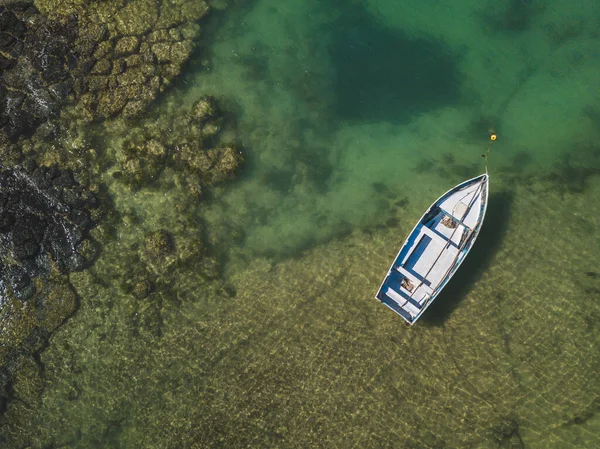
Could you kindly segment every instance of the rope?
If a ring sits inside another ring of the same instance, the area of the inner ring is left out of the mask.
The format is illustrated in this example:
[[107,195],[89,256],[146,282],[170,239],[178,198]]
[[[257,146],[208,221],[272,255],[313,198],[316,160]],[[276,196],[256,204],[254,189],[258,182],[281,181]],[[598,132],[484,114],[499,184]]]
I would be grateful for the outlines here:
[[497,135],[492,131],[494,130],[490,130],[490,142],[488,147],[486,153],[481,156],[485,158],[485,173],[488,174],[488,157],[492,147],[494,141],[497,139]]

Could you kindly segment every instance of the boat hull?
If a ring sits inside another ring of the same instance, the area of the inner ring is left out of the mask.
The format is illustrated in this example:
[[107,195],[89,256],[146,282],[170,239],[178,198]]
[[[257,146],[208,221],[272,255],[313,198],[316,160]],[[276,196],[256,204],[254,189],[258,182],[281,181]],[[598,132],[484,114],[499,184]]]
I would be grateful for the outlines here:
[[474,244],[479,233],[487,210],[489,178],[487,172],[464,182],[449,190],[430,206],[410,233],[391,265],[375,297],[399,315],[410,325],[414,324],[439,294],[460,266]]

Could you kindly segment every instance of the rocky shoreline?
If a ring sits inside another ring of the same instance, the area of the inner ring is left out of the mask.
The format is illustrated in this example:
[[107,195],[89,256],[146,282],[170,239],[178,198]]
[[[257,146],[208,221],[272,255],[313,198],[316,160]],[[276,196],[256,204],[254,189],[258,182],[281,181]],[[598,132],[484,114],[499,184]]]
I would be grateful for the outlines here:
[[[80,299],[69,275],[92,267],[105,242],[114,239],[114,227],[133,218],[116,210],[105,177],[109,171],[111,182],[135,191],[160,187],[161,173],[168,167],[189,193],[188,202],[201,201],[213,185],[234,178],[244,160],[233,139],[225,140],[219,137],[224,121],[216,99],[205,96],[190,108],[172,111],[158,120],[151,115],[154,102],[176,78],[194,50],[200,33],[199,22],[210,10],[204,1],[105,0],[31,1],[4,1],[0,7],[0,246],[0,417],[14,399],[34,407],[43,390],[43,369],[37,354],[46,347],[52,333],[76,311]],[[121,276],[122,289],[137,301],[172,287],[165,279],[179,265],[194,265],[208,280],[220,277],[219,262],[202,243],[201,225],[190,223],[187,239],[163,229],[140,234],[141,256],[135,245],[122,256],[136,259]],[[121,149],[117,151],[103,143],[103,132],[111,126],[125,130]],[[151,314],[141,322],[141,326],[156,315]]]
[[208,13],[209,7],[205,2],[184,1],[162,5],[154,1],[142,0],[127,3],[121,0],[99,2],[21,1],[0,7],[0,69],[2,73],[0,80],[0,132],[11,141],[16,141],[21,136],[30,136],[40,124],[58,116],[61,108],[67,101],[74,102],[80,107],[80,118],[88,121],[119,116],[131,118],[138,116],[146,110],[150,104],[178,75],[194,49],[194,43],[200,32],[198,21]]

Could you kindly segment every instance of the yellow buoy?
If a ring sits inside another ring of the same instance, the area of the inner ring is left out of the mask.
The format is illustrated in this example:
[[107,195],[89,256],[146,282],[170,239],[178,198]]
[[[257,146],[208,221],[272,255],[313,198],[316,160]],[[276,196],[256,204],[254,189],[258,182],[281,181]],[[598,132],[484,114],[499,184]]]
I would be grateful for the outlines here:
[[490,141],[489,145],[485,154],[481,155],[486,159],[485,164],[485,172],[488,173],[488,158],[493,142],[497,140],[497,135],[494,131],[494,130],[490,128],[489,130],[490,136]]

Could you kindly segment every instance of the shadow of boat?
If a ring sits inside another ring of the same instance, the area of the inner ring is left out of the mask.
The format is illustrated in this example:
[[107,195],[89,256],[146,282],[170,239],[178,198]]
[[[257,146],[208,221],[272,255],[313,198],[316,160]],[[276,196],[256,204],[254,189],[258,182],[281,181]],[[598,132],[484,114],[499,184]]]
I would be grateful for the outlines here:
[[441,326],[451,315],[488,267],[492,258],[500,246],[507,231],[509,214],[513,200],[513,194],[509,192],[501,192],[490,195],[487,214],[479,236],[473,247],[458,270],[420,320],[426,325],[433,326]]

